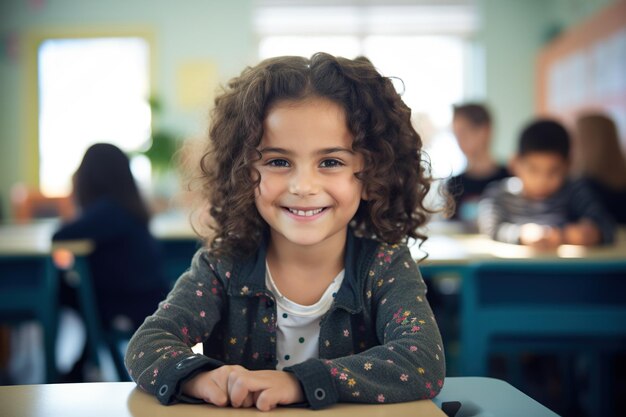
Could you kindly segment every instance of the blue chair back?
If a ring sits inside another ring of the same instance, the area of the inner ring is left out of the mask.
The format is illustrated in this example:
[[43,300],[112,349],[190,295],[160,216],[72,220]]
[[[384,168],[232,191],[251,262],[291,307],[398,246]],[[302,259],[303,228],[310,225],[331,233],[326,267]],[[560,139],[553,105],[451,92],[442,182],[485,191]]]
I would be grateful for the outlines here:
[[196,252],[201,246],[201,241],[192,238],[190,239],[169,239],[159,240],[164,254],[163,261],[164,272],[168,287],[172,288],[177,279],[190,267],[192,258]]
[[86,257],[80,256],[76,256],[73,270],[78,276],[78,283],[77,288],[78,292],[79,304],[86,328],[87,334],[87,342],[88,356],[95,365],[101,365],[99,352],[101,348],[110,354],[119,381],[131,381],[124,364],[124,352],[121,348],[122,342],[129,340],[132,335],[132,331],[126,332],[113,329],[105,329],[102,322],[100,314],[91,273]]
[[58,312],[57,300],[58,294],[58,276],[50,257],[45,255],[21,255],[17,256],[0,256],[0,322],[7,323],[15,323],[34,319],[42,325],[44,340],[44,347],[46,378],[46,382],[55,382],[57,374],[55,362]]

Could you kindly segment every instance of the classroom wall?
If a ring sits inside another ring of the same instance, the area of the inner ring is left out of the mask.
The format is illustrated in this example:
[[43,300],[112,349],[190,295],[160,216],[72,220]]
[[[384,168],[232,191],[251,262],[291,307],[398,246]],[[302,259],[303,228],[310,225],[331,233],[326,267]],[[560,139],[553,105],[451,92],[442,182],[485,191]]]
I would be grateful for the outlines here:
[[482,28],[478,35],[478,40],[482,43],[485,53],[486,99],[494,112],[495,128],[492,146],[498,160],[506,161],[513,150],[514,138],[520,125],[532,115],[534,102],[532,92],[534,70],[533,59],[542,44],[543,31],[549,26],[550,18],[545,12],[545,1],[541,0],[518,1],[514,0],[484,0],[479,3]]
[[[626,0],[617,0],[600,10],[592,16],[579,22],[558,36],[542,49],[537,57],[536,76],[536,107],[543,114],[558,117],[572,129],[576,120],[581,114],[592,112],[604,112],[611,116],[616,123],[623,146],[626,150]],[[596,62],[599,57],[602,61]]]
[[182,1],[158,0],[1,0],[0,6],[0,195],[8,212],[7,200],[10,187],[15,182],[27,178],[33,182],[32,157],[28,142],[27,112],[36,112],[36,102],[25,103],[27,70],[25,62],[27,51],[26,39],[34,32],[55,32],[126,31],[136,29],[154,34],[153,83],[156,95],[162,100],[165,107],[160,122],[162,126],[183,135],[202,132],[206,121],[206,109],[188,108],[180,104],[176,91],[180,66],[187,63],[212,61],[216,63],[220,80],[227,79],[241,71],[243,67],[256,59],[256,52],[251,26],[252,0],[186,0]]
[[[183,135],[196,133],[204,128],[206,121],[205,109],[188,109],[178,103],[177,94],[178,71],[184,63],[209,59],[217,63],[220,79],[224,80],[240,72],[243,67],[256,61],[256,42],[251,24],[255,0],[187,0],[180,2],[164,0],[113,0],[105,2],[96,0],[1,0],[0,5],[0,195],[8,212],[7,202],[10,186],[17,181],[27,179],[33,182],[33,144],[28,143],[29,121],[37,108],[31,95],[25,94],[28,70],[23,51],[24,41],[32,32],[51,30],[97,30],[139,28],[154,33],[153,84],[156,95],[163,100],[165,106],[160,125]],[[482,27],[475,39],[485,53],[485,69],[484,94],[494,110],[497,123],[495,128],[494,151],[499,160],[505,161],[514,149],[517,134],[522,124],[534,114],[534,68],[536,54],[545,43],[559,31],[577,23],[613,1],[611,0],[477,0]]]
[[557,29],[562,29],[564,30],[583,21],[600,10],[615,2],[615,0],[553,0],[552,9],[551,13],[555,18]]
[[483,47],[485,58],[485,92],[486,100],[493,109],[496,122],[493,143],[493,151],[498,160],[505,162],[515,150],[518,135],[523,126],[536,114],[534,91],[536,57],[543,46],[561,32],[565,31],[614,1],[609,0],[479,0],[478,4],[482,27],[476,37],[477,42]]

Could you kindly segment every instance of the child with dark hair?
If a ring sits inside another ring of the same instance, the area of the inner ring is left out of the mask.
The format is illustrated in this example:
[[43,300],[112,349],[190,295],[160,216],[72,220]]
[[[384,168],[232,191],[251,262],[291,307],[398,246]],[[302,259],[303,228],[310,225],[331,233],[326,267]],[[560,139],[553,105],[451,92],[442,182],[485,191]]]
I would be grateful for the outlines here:
[[606,209],[620,225],[626,225],[626,156],[620,145],[617,127],[613,119],[605,114],[590,113],[579,117],[576,121],[576,133],[574,139],[572,171],[575,177],[585,182],[598,198]]
[[62,226],[53,236],[53,240],[65,240],[88,239],[96,245],[88,259],[101,318],[105,326],[112,326],[114,322],[123,323],[131,330],[138,328],[147,315],[155,311],[159,302],[167,292],[167,286],[162,276],[160,247],[148,229],[150,215],[133,178],[128,157],[114,145],[106,143],[97,143],[88,148],[78,169],[73,178],[73,193],[80,212],[76,219]]
[[569,136],[565,128],[554,120],[537,120],[525,127],[521,134],[517,153],[512,162],[515,177],[497,182],[487,188],[479,205],[478,229],[496,240],[512,243],[525,244],[542,248],[551,248],[563,244],[593,245],[612,242],[614,233],[614,225],[609,216],[593,195],[582,183],[568,181],[570,142]]
[[[126,359],[128,370],[141,389],[153,394],[164,404],[186,401],[270,410],[280,404],[305,403],[317,409],[340,401],[374,403],[401,402],[435,397],[443,385],[445,366],[440,334],[426,298],[426,287],[405,243],[407,238],[426,239],[418,231],[430,213],[422,204],[432,182],[422,158],[422,141],[411,124],[410,109],[402,102],[390,79],[382,76],[365,57],[352,60],[319,53],[309,58],[279,57],[266,60],[232,80],[216,100],[206,152],[202,160],[203,199],[209,202],[213,231],[208,247],[195,254],[190,270],[183,275],[155,314],[148,318],[129,343]],[[190,347],[202,342],[204,354],[194,354]]]
[[492,118],[488,109],[485,105],[477,103],[468,103],[453,106],[453,113],[452,130],[457,139],[459,147],[467,159],[467,167],[464,172],[449,179],[446,184],[447,191],[453,197],[455,204],[455,210],[450,219],[463,221],[475,227],[475,222],[477,215],[477,206],[481,195],[489,183],[511,176],[506,168],[496,163],[491,154],[490,150],[492,131]]

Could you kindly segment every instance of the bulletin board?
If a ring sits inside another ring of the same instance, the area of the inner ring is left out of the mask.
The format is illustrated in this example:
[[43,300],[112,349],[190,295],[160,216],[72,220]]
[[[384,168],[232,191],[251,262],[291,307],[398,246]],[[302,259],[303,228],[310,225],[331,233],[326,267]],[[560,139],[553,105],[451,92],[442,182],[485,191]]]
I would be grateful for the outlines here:
[[601,111],[613,117],[618,127],[622,148],[626,151],[626,0],[616,0],[612,4],[601,10],[597,14],[568,30],[542,49],[537,60],[536,92],[538,113],[545,116],[555,116],[571,126],[578,115],[592,111]]

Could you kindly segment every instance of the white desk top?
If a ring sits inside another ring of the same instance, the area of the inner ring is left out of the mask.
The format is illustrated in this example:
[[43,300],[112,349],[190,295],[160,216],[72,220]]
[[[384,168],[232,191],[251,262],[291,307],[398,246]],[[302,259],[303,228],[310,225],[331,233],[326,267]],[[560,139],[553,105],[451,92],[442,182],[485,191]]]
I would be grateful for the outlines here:
[[[553,251],[540,251],[526,246],[509,244],[494,241],[483,235],[471,234],[446,234],[432,233],[420,249],[417,245],[410,246],[413,257],[418,260],[424,257],[425,253],[429,254],[428,258],[421,262],[421,265],[464,265],[474,261],[521,260],[599,260],[626,260],[626,229],[620,229],[615,245],[604,247],[587,247],[571,245],[563,245]],[[92,247],[88,241],[82,241],[51,243],[51,236],[59,225],[58,221],[44,221],[25,225],[5,224],[0,225],[0,255],[45,255],[60,247],[65,248],[77,254],[85,254],[90,252]],[[168,214],[155,217],[151,224],[151,230],[157,238],[164,240],[185,240],[198,238],[190,225],[186,214]]]
[[462,265],[477,261],[522,260],[545,261],[571,261],[575,260],[592,261],[607,261],[626,260],[626,229],[620,229],[617,235],[616,244],[609,246],[588,247],[573,245],[561,245],[556,250],[541,251],[527,246],[510,244],[494,241],[483,235],[475,234],[431,235],[419,249],[417,245],[410,246],[411,253],[415,259],[422,259],[427,252],[429,256],[423,261],[421,265]]
[[51,238],[59,224],[58,221],[50,220],[24,224],[0,224],[0,256],[47,256],[55,249],[66,249],[76,254],[89,254],[93,249],[93,244],[86,240],[61,242],[52,243]]

